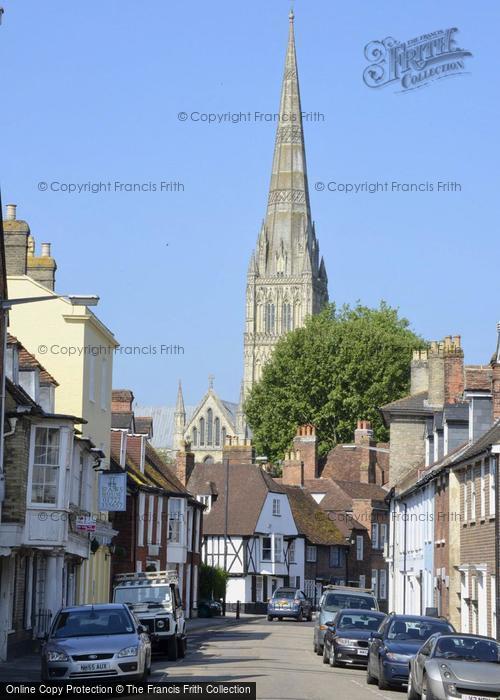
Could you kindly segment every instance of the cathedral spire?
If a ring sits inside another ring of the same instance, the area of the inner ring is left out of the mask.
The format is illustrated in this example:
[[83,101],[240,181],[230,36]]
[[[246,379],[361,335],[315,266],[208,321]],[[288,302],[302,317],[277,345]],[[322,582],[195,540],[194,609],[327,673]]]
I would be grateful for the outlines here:
[[[282,84],[278,123],[277,127],[265,225],[268,232],[270,251],[268,262],[270,268],[266,272],[292,274],[302,271],[304,261],[297,258],[308,254],[313,234],[311,220],[302,116],[294,32],[294,14],[292,9],[289,16],[289,33]],[[287,270],[276,269],[277,260],[281,260],[279,249],[282,243],[287,253]]]
[[174,442],[173,447],[176,451],[181,449],[184,441],[184,432],[186,424],[186,415],[181,382],[179,379],[176,406],[174,416]]

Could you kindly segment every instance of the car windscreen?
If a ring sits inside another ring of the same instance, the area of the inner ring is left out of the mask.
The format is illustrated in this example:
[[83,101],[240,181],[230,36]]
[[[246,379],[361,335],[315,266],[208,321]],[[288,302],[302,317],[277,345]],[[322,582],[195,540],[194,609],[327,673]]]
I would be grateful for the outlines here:
[[488,640],[469,637],[443,637],[437,641],[435,651],[435,657],[438,658],[452,660],[460,660],[478,662],[486,662],[500,664],[500,646],[497,642]]
[[337,628],[344,630],[349,629],[353,630],[357,629],[364,630],[369,630],[373,631],[377,630],[384,618],[382,615],[376,615],[353,613],[344,613],[338,618]]
[[447,634],[453,631],[449,624],[444,621],[430,621],[417,618],[401,619],[396,618],[391,623],[387,632],[387,638],[391,640],[400,641],[414,641],[422,643],[426,641],[430,636],[436,633]]
[[273,599],[285,599],[290,600],[295,598],[295,591],[287,590],[279,590],[279,589],[273,593]]
[[118,603],[133,604],[155,604],[162,605],[171,603],[171,590],[169,585],[158,585],[156,586],[131,586],[117,587],[115,590],[114,601]]
[[131,618],[127,611],[123,609],[91,609],[68,611],[61,611],[55,621],[51,636],[58,638],[128,634],[132,633],[134,629],[133,623]]
[[350,594],[334,593],[326,593],[322,608],[328,611],[333,611],[344,608],[349,608],[373,610],[377,610],[377,605],[375,599],[369,596],[358,596]]

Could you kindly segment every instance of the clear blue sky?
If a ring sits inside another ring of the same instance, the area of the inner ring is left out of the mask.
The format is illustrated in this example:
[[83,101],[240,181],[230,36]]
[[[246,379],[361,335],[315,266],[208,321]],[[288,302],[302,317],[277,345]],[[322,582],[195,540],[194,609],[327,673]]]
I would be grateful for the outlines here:
[[[2,97],[0,174],[4,203],[17,202],[19,216],[28,220],[38,244],[49,240],[59,266],[57,284],[60,292],[97,293],[102,298],[97,312],[123,345],[177,343],[185,347],[184,357],[118,357],[115,364],[115,387],[131,387],[140,403],[172,404],[178,378],[182,376],[187,403],[199,401],[210,372],[222,397],[236,400],[242,372],[242,341],[246,268],[264,214],[276,125],[250,123],[211,125],[177,120],[178,112],[277,112],[288,26],[289,4],[284,0],[195,2],[166,0],[1,0],[6,12],[0,31],[0,61]],[[312,209],[329,277],[330,297],[339,303],[361,301],[374,306],[382,297],[410,319],[414,330],[430,339],[461,333],[468,362],[486,362],[494,349],[499,307],[499,91],[498,87],[500,4],[492,0],[476,3],[454,0],[407,3],[385,0],[376,3],[297,0],[295,4],[297,45],[303,109],[322,112],[326,122],[305,124]],[[390,87],[372,91],[363,84],[364,47],[369,41],[392,36],[401,41],[447,27],[459,27],[458,44],[474,53],[465,76],[438,81],[427,88],[402,95]],[[456,181],[462,184],[462,193],[344,194],[314,191],[315,181]],[[38,191],[37,182],[135,182],[180,181],[185,192],[71,194]]]

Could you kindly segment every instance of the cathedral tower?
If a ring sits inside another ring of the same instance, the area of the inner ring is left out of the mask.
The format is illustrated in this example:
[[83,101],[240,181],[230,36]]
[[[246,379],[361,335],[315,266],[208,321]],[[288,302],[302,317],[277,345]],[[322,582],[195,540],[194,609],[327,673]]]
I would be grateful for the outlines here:
[[294,36],[294,14],[290,12],[289,37],[287,49],[266,216],[262,225],[255,250],[252,254],[247,275],[246,302],[246,321],[244,339],[244,389],[246,394],[255,382],[260,379],[263,366],[269,358],[278,339],[287,332],[303,325],[306,316],[318,313],[328,300],[327,277],[324,261],[320,256],[310,209],[304,139]]

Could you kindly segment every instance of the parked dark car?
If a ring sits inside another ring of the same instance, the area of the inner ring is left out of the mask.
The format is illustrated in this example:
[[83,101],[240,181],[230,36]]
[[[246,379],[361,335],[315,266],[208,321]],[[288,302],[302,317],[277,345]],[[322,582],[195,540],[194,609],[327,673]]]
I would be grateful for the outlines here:
[[454,635],[433,635],[419,650],[410,663],[410,671],[407,696],[409,700],[418,700],[422,698],[437,700],[446,700],[450,697],[466,697],[485,698],[500,697],[500,644],[493,639],[482,636],[466,634],[456,634]]
[[216,600],[213,599],[209,600],[203,600],[198,603],[198,617],[203,618],[208,618],[222,615],[222,606],[220,602]]
[[323,658],[323,663],[333,666],[354,665],[367,665],[369,641],[372,632],[377,631],[386,617],[384,613],[362,609],[347,609],[338,612],[333,620],[327,623],[327,630],[324,637]]
[[268,603],[267,610],[267,617],[270,622],[275,618],[281,620],[284,618],[293,618],[299,621],[307,620],[312,621],[312,603],[306,597],[302,591],[294,588],[287,588],[283,587],[276,590]]
[[378,682],[379,689],[386,690],[393,686],[401,686],[408,682],[410,660],[431,635],[438,633],[447,634],[456,632],[453,627],[445,618],[390,614],[382,624],[378,631],[372,632],[369,648],[367,671],[367,684],[374,684]]

